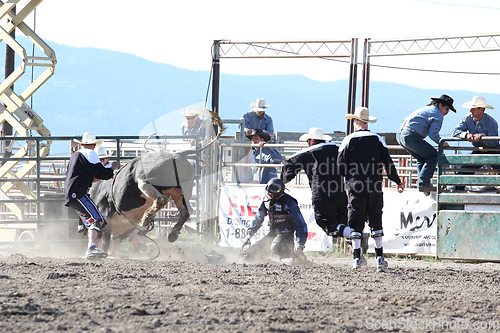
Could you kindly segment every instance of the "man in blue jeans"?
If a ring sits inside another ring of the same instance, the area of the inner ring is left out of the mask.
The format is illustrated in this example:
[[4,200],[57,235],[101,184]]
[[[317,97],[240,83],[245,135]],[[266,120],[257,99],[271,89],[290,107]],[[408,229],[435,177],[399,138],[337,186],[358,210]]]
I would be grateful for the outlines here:
[[[483,141],[481,140],[483,136],[498,136],[498,125],[495,119],[484,111],[487,109],[494,109],[491,105],[487,104],[485,98],[480,96],[474,96],[471,101],[464,103],[462,107],[470,109],[469,114],[465,115],[453,130],[451,135],[454,137],[462,138],[472,143],[473,146],[479,149],[472,152],[472,154],[498,154],[498,151],[488,151],[488,148],[499,148],[499,141]],[[457,186],[453,189],[456,191],[461,191],[465,190],[465,186]],[[475,169],[475,166],[464,166],[460,169]],[[472,170],[471,172],[458,172],[458,174],[475,174]],[[500,166],[496,165],[492,169],[500,169]]]
[[412,113],[402,122],[399,130],[396,136],[398,143],[411,155],[417,160],[418,183],[417,185],[420,192],[436,191],[436,189],[431,183],[431,179],[434,173],[438,159],[438,153],[436,149],[424,140],[428,136],[433,141],[438,144],[441,138],[439,134],[444,118],[444,116],[448,114],[450,110],[457,112],[453,105],[454,100],[450,96],[442,94],[439,98],[431,98],[433,101],[426,106],[418,109]]

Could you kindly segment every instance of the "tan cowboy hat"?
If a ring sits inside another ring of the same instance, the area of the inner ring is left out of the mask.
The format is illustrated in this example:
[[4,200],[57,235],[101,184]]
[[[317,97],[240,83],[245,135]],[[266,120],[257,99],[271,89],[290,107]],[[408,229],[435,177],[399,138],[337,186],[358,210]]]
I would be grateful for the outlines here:
[[331,141],[332,137],[328,135],[325,135],[323,129],[314,127],[311,127],[308,133],[302,135],[299,139],[299,141],[306,141],[309,139],[322,140],[327,141]]
[[99,158],[106,158],[110,157],[106,150],[107,149],[103,146],[101,146],[94,149],[96,152]]
[[494,109],[491,105],[487,104],[486,105],[486,100],[484,97],[478,96],[474,96],[471,101],[465,102],[462,106],[469,109],[480,107],[490,109]]
[[360,106],[356,108],[354,114],[346,114],[345,117],[347,119],[357,119],[366,122],[370,123],[374,123],[378,120],[377,119],[376,117],[370,117],[368,108]]
[[266,105],[265,99],[263,98],[258,98],[255,103],[253,102],[251,103],[250,108],[255,111],[265,111],[268,107],[269,109],[270,105]]
[[73,139],[73,141],[74,141],[80,144],[96,144],[102,142],[102,140],[97,140],[95,134],[91,132],[84,132],[82,136],[82,140]]
[[181,110],[180,113],[180,114],[184,116],[184,117],[188,117],[195,116],[199,115],[199,112],[195,110],[195,109],[191,107],[187,107],[185,112],[184,114]]

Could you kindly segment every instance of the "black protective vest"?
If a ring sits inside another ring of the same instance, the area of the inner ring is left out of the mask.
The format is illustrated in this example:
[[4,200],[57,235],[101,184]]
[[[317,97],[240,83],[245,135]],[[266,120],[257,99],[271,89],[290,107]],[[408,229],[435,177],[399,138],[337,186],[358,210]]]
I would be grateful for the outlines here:
[[293,223],[289,215],[290,208],[288,204],[290,200],[296,200],[289,195],[285,193],[275,204],[271,205],[270,201],[264,202],[268,212],[270,224],[270,229],[271,233],[279,234],[284,233],[293,232]]

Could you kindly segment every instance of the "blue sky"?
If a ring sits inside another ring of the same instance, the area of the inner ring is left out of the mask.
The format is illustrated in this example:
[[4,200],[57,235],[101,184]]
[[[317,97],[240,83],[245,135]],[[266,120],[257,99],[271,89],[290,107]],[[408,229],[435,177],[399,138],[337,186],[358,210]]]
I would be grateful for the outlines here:
[[[169,64],[184,69],[204,71],[207,86],[211,62],[211,46],[214,40],[226,39],[240,41],[344,40],[359,37],[360,54],[364,38],[383,39],[459,36],[498,33],[499,0],[452,1],[446,0],[352,0],[348,1],[324,0],[296,1],[272,0],[236,1],[232,0],[190,1],[151,0],[147,1],[109,0],[87,2],[62,0],[47,0],[41,2],[36,11],[26,18],[25,23],[34,29],[40,37],[46,41],[75,47],[91,47],[133,54],[155,62]],[[466,90],[478,93],[498,93],[500,75],[472,75],[390,69],[373,66],[370,80],[392,82],[443,92],[451,90]],[[334,81],[348,78],[349,64],[317,59],[313,60],[240,60],[222,59],[221,72],[247,75],[300,74],[319,81]],[[372,65],[379,65],[447,71],[500,73],[499,51],[454,55],[389,57],[372,59]],[[238,115],[248,111],[249,104],[258,97],[265,97],[273,107],[272,112],[281,106],[272,100],[271,91],[275,86],[265,86],[262,81],[255,80],[253,93],[247,87],[243,92],[247,94],[244,101],[238,101]],[[385,90],[377,93],[387,102],[392,103],[398,97],[400,107],[409,108],[408,113],[425,103],[411,104],[415,96],[402,96],[396,91]],[[166,126],[159,123],[166,117],[155,114],[144,120],[143,132],[147,134]],[[62,64],[69,59],[61,53],[54,77],[49,82],[68,86],[72,81],[59,82]],[[165,102],[165,113],[172,112],[178,119],[170,132],[176,134],[180,124],[179,105],[172,106]],[[319,97],[309,94],[293,104],[291,109],[311,104],[308,99],[331,97],[328,92]],[[120,74],[139,68],[139,59],[135,59],[121,65]],[[182,107],[202,101],[207,90],[196,88],[197,96]],[[131,86],[143,87],[146,79],[126,82]],[[79,70],[88,66],[78,62],[74,57],[68,57]],[[458,106],[473,96],[465,92],[465,97],[456,100]],[[175,82],[176,74],[162,76],[163,79]],[[28,0],[21,0],[16,7],[19,13]],[[286,81],[278,92],[292,90]],[[154,73],[142,72],[151,82]],[[324,124],[326,130],[339,129],[330,124]],[[336,110],[342,120],[346,110]],[[373,102],[377,90],[373,89],[370,96]],[[96,72],[97,83],[103,78]],[[90,108],[82,102],[79,107]],[[89,56],[90,63],[97,60]],[[16,29],[18,37],[23,34]],[[40,109],[41,116],[47,114]],[[357,75],[361,79],[361,69]],[[155,91],[159,96],[163,91]],[[189,86],[194,87],[194,81]]]
[[[195,70],[210,70],[211,60],[211,45],[215,39],[246,40],[330,40],[360,38],[360,50],[364,38],[383,39],[474,35],[498,32],[498,17],[500,13],[500,3],[495,0],[377,0],[352,0],[348,1],[326,0],[257,0],[251,1],[217,0],[210,1],[196,0],[175,1],[155,0],[141,1],[119,0],[108,0],[96,2],[85,2],[61,0],[45,0],[37,7],[35,31],[45,40],[72,46],[102,48],[134,54],[156,62],[167,63],[178,67]],[[330,61],[314,60],[222,60],[221,71],[229,73],[251,75],[294,73],[304,75],[319,81],[332,81],[348,78],[348,66]],[[500,75],[464,75],[383,69],[373,67],[371,80],[403,83],[424,88],[459,89],[498,93]],[[378,58],[373,64],[454,71],[500,73],[500,64],[497,60],[499,52],[483,52],[474,54],[394,57]],[[25,20],[29,26],[34,27],[34,18],[32,14]],[[23,7],[24,0],[18,6],[18,10]]]

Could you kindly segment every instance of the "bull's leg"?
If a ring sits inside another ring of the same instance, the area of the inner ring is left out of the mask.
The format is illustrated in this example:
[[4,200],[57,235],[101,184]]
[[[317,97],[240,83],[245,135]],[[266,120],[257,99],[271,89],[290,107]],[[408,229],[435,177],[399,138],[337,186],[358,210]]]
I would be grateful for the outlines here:
[[133,232],[134,232],[134,229],[131,229],[120,235],[116,236],[113,237],[113,240],[111,249],[108,255],[113,257],[116,256],[116,253],[121,243]]
[[138,180],[138,185],[139,189],[148,197],[153,199],[153,205],[147,209],[144,213],[141,219],[141,223],[142,227],[146,227],[154,221],[154,217],[157,212],[164,206],[165,206],[169,198],[169,197],[159,192],[155,187],[148,183],[142,180]]
[[102,233],[101,244],[101,248],[102,248],[104,252],[108,252],[109,249],[111,244],[111,226],[108,224],[106,228],[103,229]]
[[179,211],[180,215],[179,220],[170,232],[168,236],[168,242],[174,242],[176,241],[181,230],[184,224],[190,216],[189,211],[187,206],[185,206],[189,204],[185,200],[182,194],[182,190],[176,188],[176,193],[170,193]]

